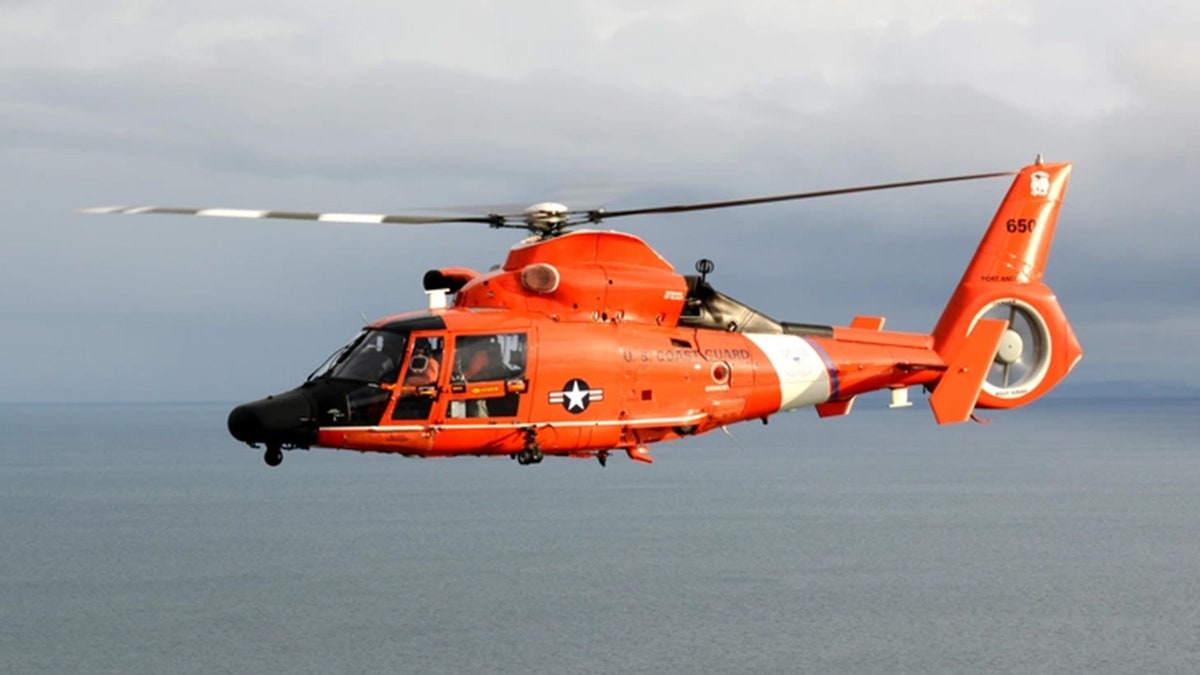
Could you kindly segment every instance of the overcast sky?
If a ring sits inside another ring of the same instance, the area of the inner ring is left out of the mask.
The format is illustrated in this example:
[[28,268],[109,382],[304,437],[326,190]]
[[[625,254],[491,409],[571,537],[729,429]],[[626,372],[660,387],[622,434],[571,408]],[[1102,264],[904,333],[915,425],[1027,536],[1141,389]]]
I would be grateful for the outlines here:
[[[370,318],[422,307],[421,276],[431,266],[488,268],[520,235],[460,225],[439,228],[75,215],[73,208],[98,204],[153,204],[379,212],[431,206],[528,203],[566,194],[622,207],[725,198],[1021,167],[1039,154],[1076,164],[1045,280],[1055,289],[1086,351],[1075,381],[1162,379],[1200,385],[1200,232],[1193,204],[1200,181],[1200,4],[1193,2],[1094,3],[1082,0],[727,2],[642,0],[367,2],[212,0],[189,9],[165,0],[0,0],[0,200],[5,212],[0,247],[1,401],[247,400],[293,386]],[[856,313],[883,314],[897,330],[929,331],[1009,183],[998,180],[720,212],[620,220],[686,273],[702,255],[716,260],[715,286],[779,319],[844,324]]]

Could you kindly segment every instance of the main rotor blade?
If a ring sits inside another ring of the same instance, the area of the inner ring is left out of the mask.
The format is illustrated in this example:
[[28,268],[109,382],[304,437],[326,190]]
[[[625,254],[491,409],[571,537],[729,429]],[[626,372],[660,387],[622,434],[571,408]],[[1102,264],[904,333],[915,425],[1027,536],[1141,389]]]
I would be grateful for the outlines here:
[[1006,171],[890,183],[780,195],[722,201],[611,211],[600,209],[588,213],[589,221],[595,223],[608,218],[661,213],[675,213],[735,207],[863,192],[884,190],[933,184],[1016,175],[1015,171]]
[[497,215],[475,216],[417,216],[390,214],[344,213],[330,213],[214,208],[191,208],[148,206],[104,206],[81,208],[78,212],[88,214],[122,214],[129,215],[152,214],[183,215],[230,218],[304,220],[327,222],[358,223],[421,224],[454,223],[482,223],[500,227],[505,221],[507,216]]

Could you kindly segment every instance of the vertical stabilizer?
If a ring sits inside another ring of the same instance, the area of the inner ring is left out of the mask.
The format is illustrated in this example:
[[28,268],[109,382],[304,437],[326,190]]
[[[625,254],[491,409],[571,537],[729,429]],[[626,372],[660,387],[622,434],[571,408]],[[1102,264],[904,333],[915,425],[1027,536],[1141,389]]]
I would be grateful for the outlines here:
[[1041,283],[1071,169],[1071,163],[1046,164],[1040,161],[1019,171],[933,332],[935,349],[948,364],[956,361],[977,321],[984,318],[1001,320],[1008,323],[982,384],[978,404],[983,407],[1015,407],[1038,398],[1060,381],[1082,356],[1082,351],[1053,291]]

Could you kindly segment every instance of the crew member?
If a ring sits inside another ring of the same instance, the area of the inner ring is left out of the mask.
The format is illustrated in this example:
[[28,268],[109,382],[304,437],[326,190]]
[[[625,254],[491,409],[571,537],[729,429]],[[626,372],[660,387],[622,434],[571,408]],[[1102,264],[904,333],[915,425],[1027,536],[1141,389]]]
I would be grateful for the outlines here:
[[410,360],[409,367],[404,382],[406,386],[428,386],[436,384],[440,371],[440,366],[435,350],[428,339],[422,338],[414,345],[413,354]]

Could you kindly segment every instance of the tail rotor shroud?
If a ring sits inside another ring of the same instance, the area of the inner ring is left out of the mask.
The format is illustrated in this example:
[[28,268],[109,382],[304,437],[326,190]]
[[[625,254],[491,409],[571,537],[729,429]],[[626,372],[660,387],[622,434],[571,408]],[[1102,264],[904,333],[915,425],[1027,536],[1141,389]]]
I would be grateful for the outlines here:
[[1008,398],[1022,395],[1038,385],[1045,376],[1049,365],[1051,352],[1051,336],[1046,322],[1036,308],[1014,297],[993,302],[979,314],[977,318],[1000,319],[1009,323],[983,384],[984,391],[998,398]]

